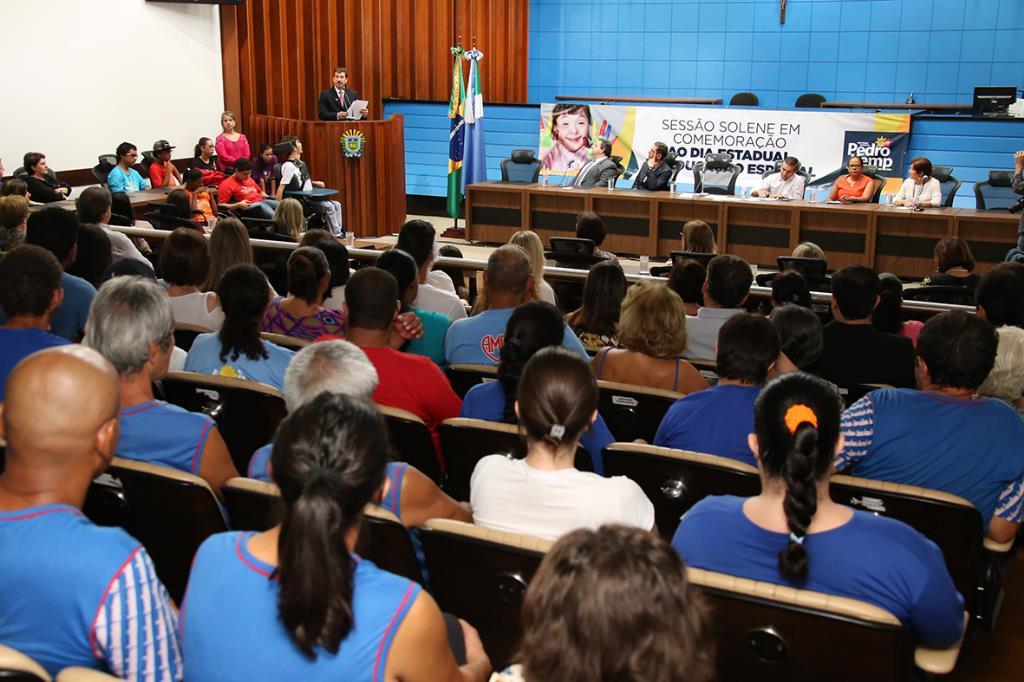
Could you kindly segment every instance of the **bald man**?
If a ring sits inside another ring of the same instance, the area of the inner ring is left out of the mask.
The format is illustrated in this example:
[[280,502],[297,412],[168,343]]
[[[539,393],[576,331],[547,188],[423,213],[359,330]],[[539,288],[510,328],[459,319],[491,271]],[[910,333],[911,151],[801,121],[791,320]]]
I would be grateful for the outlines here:
[[0,477],[0,546],[5,560],[0,561],[0,640],[34,658],[52,675],[71,665],[108,671],[126,680],[181,680],[182,668],[174,608],[144,548],[122,529],[97,527],[80,513],[91,481],[110,464],[118,439],[119,390],[117,372],[96,352],[78,344],[39,351],[19,363],[9,377],[5,401],[0,407],[0,434],[7,440],[6,469]]

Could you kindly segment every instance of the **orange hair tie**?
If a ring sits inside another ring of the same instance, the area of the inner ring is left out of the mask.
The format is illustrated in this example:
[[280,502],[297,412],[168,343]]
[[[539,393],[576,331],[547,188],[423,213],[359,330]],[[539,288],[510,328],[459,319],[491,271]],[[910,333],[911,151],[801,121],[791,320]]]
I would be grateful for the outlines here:
[[785,423],[790,432],[794,434],[800,425],[804,423],[809,423],[817,429],[818,423],[817,418],[814,412],[807,406],[803,404],[794,404],[787,409],[784,418]]

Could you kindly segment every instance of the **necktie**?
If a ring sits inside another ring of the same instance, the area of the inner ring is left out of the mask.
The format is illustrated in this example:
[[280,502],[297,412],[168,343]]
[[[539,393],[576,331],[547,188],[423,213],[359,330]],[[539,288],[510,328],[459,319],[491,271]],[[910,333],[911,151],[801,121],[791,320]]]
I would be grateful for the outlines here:
[[580,170],[575,179],[573,185],[574,187],[580,185],[585,176],[596,162],[595,160],[591,160]]
[[339,97],[339,101],[341,102],[343,111],[347,111],[348,106],[347,101],[347,96],[344,90],[340,90],[338,95]]

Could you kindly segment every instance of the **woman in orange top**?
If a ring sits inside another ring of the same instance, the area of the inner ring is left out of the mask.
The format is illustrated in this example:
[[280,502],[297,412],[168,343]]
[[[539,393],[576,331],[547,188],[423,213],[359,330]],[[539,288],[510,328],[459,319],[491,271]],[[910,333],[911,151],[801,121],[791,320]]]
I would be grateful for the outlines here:
[[858,156],[851,156],[847,166],[848,174],[838,178],[829,195],[829,201],[839,201],[843,203],[868,203],[872,198],[875,187],[873,179],[863,173],[863,159]]

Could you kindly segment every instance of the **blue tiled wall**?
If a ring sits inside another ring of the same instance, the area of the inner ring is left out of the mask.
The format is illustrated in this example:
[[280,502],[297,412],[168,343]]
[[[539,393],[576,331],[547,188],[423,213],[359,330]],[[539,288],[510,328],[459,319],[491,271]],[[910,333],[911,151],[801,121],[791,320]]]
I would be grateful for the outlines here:
[[903,102],[911,91],[918,102],[970,102],[974,85],[1024,85],[1024,60],[1019,58],[1024,40],[1024,0],[788,0],[786,24],[779,25],[779,0],[530,0],[529,101],[553,101],[555,95],[602,95],[721,98],[727,102],[736,91],[751,91],[758,95],[762,108],[787,108],[804,92],[817,92],[834,101]]

